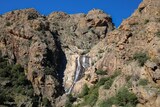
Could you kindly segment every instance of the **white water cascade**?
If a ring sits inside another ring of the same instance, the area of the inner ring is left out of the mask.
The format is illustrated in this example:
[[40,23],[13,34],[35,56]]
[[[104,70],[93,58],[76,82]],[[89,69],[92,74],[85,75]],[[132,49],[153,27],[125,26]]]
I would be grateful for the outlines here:
[[87,56],[79,56],[81,57],[77,57],[76,60],[76,68],[73,82],[67,93],[68,94],[70,94],[72,91],[74,87],[74,86],[76,83],[80,78],[83,73],[84,73],[85,69],[91,65],[90,62],[90,58]]

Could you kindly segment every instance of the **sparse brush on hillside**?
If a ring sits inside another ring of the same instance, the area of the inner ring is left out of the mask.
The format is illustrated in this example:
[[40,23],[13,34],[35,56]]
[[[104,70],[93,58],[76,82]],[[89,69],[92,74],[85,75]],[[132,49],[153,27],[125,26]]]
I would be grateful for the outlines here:
[[98,92],[100,86],[104,85],[105,90],[106,89],[109,89],[111,86],[115,78],[119,75],[120,75],[121,71],[117,70],[116,70],[113,75],[110,76],[106,78],[101,78],[93,87],[89,88],[87,88],[89,87],[85,84],[80,95],[79,96],[79,97],[84,99],[84,100],[81,104],[74,106],[77,107],[81,107],[85,105],[87,105],[94,106],[97,100],[99,95]]
[[139,81],[139,85],[146,86],[148,84],[148,80],[146,79],[140,79]]
[[72,103],[77,99],[73,97],[72,94],[68,94],[67,97],[67,99],[65,103],[65,107],[72,107]]
[[[99,9],[93,9],[87,13],[69,14],[62,12],[53,12],[46,16],[41,14],[33,8],[16,10],[0,15],[0,107],[80,107],[149,107],[160,107],[160,0],[132,0],[135,2],[132,6],[137,8],[131,16],[123,20],[121,24],[117,23],[114,24],[110,15]],[[96,0],[98,4],[102,4],[100,0]],[[68,88],[70,95],[67,94]],[[133,9],[130,5],[128,8]],[[143,2],[138,6],[139,2]]]
[[140,66],[143,66],[145,63],[149,58],[149,57],[146,53],[142,52],[137,52],[133,55],[133,59],[137,60]]
[[46,107],[52,107],[49,100],[47,98],[43,98],[42,101],[43,106]]
[[137,102],[138,104],[138,100],[136,96],[136,95],[128,91],[129,90],[125,87],[122,88],[118,91],[116,95],[110,98],[106,101],[101,102],[99,105],[99,107],[111,107],[113,105],[125,107],[136,107]]
[[82,97],[88,94],[89,93],[89,89],[87,85],[88,84],[84,84],[83,89],[82,87],[82,91],[79,96],[80,97]]
[[[8,105],[9,103],[10,102],[15,102],[12,106],[16,105],[15,98],[17,97],[24,96],[29,97],[33,104],[34,103],[38,102],[34,100],[36,96],[33,95],[34,93],[33,87],[32,86],[30,82],[30,81],[27,80],[27,78],[24,73],[24,69],[21,65],[17,64],[9,64],[8,59],[7,61],[7,57],[5,58],[1,56],[0,57],[0,82],[1,80],[0,89],[0,104],[4,105]],[[23,99],[23,98],[24,97],[20,98]],[[7,101],[8,103],[6,103]]]
[[106,75],[107,73],[108,72],[100,69],[98,69],[97,71],[96,69],[96,74],[99,75]]

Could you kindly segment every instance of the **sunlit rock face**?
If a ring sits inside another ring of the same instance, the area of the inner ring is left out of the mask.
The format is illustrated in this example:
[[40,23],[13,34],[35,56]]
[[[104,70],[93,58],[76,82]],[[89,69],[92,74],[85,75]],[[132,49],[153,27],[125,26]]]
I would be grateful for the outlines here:
[[[82,63],[81,67],[82,65],[85,70],[88,66],[89,62],[84,61],[82,57],[81,59],[81,54],[85,54],[95,45],[106,36],[106,34],[114,29],[114,24],[113,26],[112,20],[109,15],[105,14],[102,10],[93,10],[86,14],[81,14],[69,15],[62,12],[55,12],[47,16],[43,16],[34,9],[26,9],[22,10],[18,10],[10,12],[0,16],[0,48],[2,55],[8,57],[9,63],[14,64],[18,63],[24,67],[26,76],[31,82],[33,86],[35,95],[39,95],[40,99],[47,98],[52,104],[54,107],[55,99],[56,98],[64,93],[64,90],[62,84],[64,84],[64,86],[69,88],[73,81],[75,77],[76,63],[76,59],[78,56]],[[78,76],[76,81],[79,81],[82,76]],[[84,60],[88,60],[87,58]]]
[[[115,30],[111,17],[100,10],[96,9],[89,11],[88,14],[77,14],[69,15],[63,12],[54,12],[47,16],[43,16],[33,9],[28,9],[13,11],[0,16],[0,48],[2,56],[8,58],[10,64],[19,64],[23,67],[28,80],[30,80],[34,89],[34,94],[39,97],[39,105],[43,105],[41,100],[48,99],[52,106],[63,107],[66,100],[66,93],[70,93],[77,96],[82,90],[85,83],[88,87],[94,86],[103,78],[110,78],[117,71],[122,72],[114,78],[111,82],[113,82],[108,89],[105,89],[105,83],[98,87],[96,87],[98,95],[94,105],[95,107],[99,107],[99,103],[106,100],[115,95],[121,87],[130,85],[129,91],[133,92],[138,99],[137,107],[160,107],[160,102],[159,90],[160,84],[160,38],[160,0],[144,0],[130,17],[122,22],[122,24]],[[146,86],[140,85],[139,81],[145,79],[149,82]],[[99,70],[104,73],[104,75],[96,72]],[[2,83],[3,86],[6,83]],[[76,104],[79,101],[75,101]]]
[[18,10],[10,12],[5,14],[0,17],[0,49],[2,53],[2,56],[6,56],[8,59],[10,64],[19,64],[23,66],[25,70],[24,70],[27,77],[31,82],[34,89],[34,93],[40,97],[44,98],[44,97],[48,99],[50,101],[54,101],[54,100],[61,91],[60,89],[58,92],[59,87],[61,87],[59,83],[59,80],[57,80],[57,65],[59,57],[58,54],[60,49],[55,45],[57,45],[56,41],[53,37],[52,33],[49,29],[49,24],[46,18],[41,16],[36,10],[32,9],[25,9],[23,10]]
[[113,30],[114,28],[111,17],[103,12],[102,10],[95,9],[90,11],[89,10],[88,14],[79,14],[69,15],[65,13],[61,12],[55,12],[51,14],[47,17],[49,22],[50,22],[50,30],[54,32],[56,31],[58,36],[59,41],[61,44],[61,49],[62,49],[64,53],[64,57],[62,59],[61,57],[60,71],[64,72],[63,84],[65,88],[65,89],[69,89],[70,85],[71,86],[74,79],[74,75],[76,67],[76,63],[75,62],[76,58],[80,56],[80,55],[84,55],[88,53],[91,48],[104,38],[106,37],[107,33]]
[[[158,107],[160,102],[159,97],[159,92],[157,93],[159,85],[159,69],[160,69],[159,65],[160,59],[159,50],[160,40],[159,42],[160,22],[160,10],[159,5],[160,7],[160,1],[158,0],[143,0],[143,1],[139,6],[138,8],[130,17],[123,21],[119,28],[107,34],[107,37],[105,38],[92,48],[88,54],[92,59],[95,62],[94,67],[98,69],[101,69],[108,72],[109,75],[114,73],[115,71],[120,70],[123,74],[121,75],[131,76],[132,87],[129,89],[132,92],[137,96],[139,103],[136,107],[146,107],[146,106],[150,107],[155,106],[153,107]],[[106,90],[101,87],[100,86],[99,93],[99,98],[96,104],[98,105],[99,101],[101,101],[105,98],[105,102],[108,98],[108,94],[105,93],[115,94],[115,92],[114,91],[118,89],[117,87],[124,86],[122,85],[126,84],[124,80],[125,80],[123,76],[119,81],[114,80],[114,82],[118,83],[119,83],[119,85],[113,90],[115,86],[114,87],[114,83],[112,85],[109,90]],[[146,86],[142,86],[139,82],[139,81],[143,81],[141,80],[147,80],[148,82]],[[143,62],[139,56],[143,56],[141,57],[147,59]],[[93,56],[101,56],[100,58]],[[140,58],[136,59],[137,55]],[[120,81],[124,84],[121,84],[119,82]],[[101,47],[103,48],[98,48]]]
[[67,94],[70,94],[72,91],[74,87],[74,86],[78,80],[79,81],[83,76],[84,78],[85,71],[90,65],[91,67],[91,61],[90,57],[86,56],[80,56],[76,58],[75,62],[76,64],[74,73],[74,77],[72,81],[72,83],[68,89],[67,88],[64,84],[64,87],[67,89],[65,89]]

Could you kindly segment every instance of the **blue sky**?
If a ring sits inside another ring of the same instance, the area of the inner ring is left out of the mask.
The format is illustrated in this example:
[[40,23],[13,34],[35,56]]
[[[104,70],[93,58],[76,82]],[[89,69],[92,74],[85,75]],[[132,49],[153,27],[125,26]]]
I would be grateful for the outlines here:
[[128,18],[135,10],[138,6],[142,0],[1,0],[0,3],[0,14],[3,14],[12,10],[22,9],[27,8],[34,8],[42,14],[47,15],[53,12],[54,11],[61,11],[65,12],[69,14],[82,13],[86,13],[90,10],[94,8],[98,9],[102,9],[105,12],[112,16],[113,22],[115,23],[116,27],[118,27],[122,21],[124,19]]

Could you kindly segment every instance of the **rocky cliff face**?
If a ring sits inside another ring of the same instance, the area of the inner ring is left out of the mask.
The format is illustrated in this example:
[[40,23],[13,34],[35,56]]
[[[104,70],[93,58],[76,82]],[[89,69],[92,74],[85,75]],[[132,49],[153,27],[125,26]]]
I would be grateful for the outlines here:
[[[18,10],[10,12],[5,14],[0,17],[0,49],[3,57],[7,57],[10,64],[19,64],[23,67],[28,80],[30,80],[33,86],[35,95],[37,95],[41,98],[38,99],[48,99],[52,104],[53,107],[55,103],[55,98],[56,98],[64,93],[64,89],[62,85],[63,83],[66,89],[73,82],[72,77],[74,73],[75,69],[75,59],[77,55],[83,54],[87,52],[96,44],[106,36],[106,33],[112,31],[114,28],[111,18],[101,10],[94,10],[90,11],[87,15],[83,14],[68,15],[62,12],[55,12],[47,16],[43,16],[39,14],[36,10],[32,9],[26,9],[24,10]],[[64,82],[62,81],[64,76]]]
[[[32,9],[18,10],[10,12],[0,16],[0,45],[1,55],[3,58],[7,58],[9,64],[13,65],[16,64],[20,64],[23,68],[28,80],[30,80],[34,90],[35,96],[38,96],[38,102],[37,106],[51,106],[61,107],[65,106],[68,107],[73,106],[86,107],[116,107],[121,106],[154,107],[160,107],[160,102],[159,90],[160,84],[160,57],[159,55],[160,51],[159,47],[160,43],[160,0],[144,0],[130,17],[122,22],[122,24],[115,30],[111,17],[100,10],[92,10],[87,13],[89,14],[75,14],[71,15],[61,12],[54,12],[47,16],[40,15],[36,10]],[[84,74],[74,85],[72,92],[73,99],[69,94],[67,98],[64,90],[68,90],[72,85],[74,80],[76,67],[76,59],[81,56],[89,56],[91,59],[91,67],[84,69]],[[8,83],[0,78],[2,82],[0,89]],[[0,74],[5,73],[1,69]],[[21,102],[17,103],[19,106]],[[26,106],[25,104],[21,104]]]
[[[159,107],[159,92],[158,92],[160,84],[159,83],[159,49],[160,19],[160,0],[144,0],[139,6],[137,10],[132,14],[132,16],[122,22],[118,29],[108,33],[106,37],[90,50],[88,54],[92,59],[93,66],[86,71],[86,73],[89,72],[86,76],[89,74],[92,78],[99,79],[103,76],[99,75],[95,76],[97,69],[105,72],[109,75],[113,75],[118,69],[123,73],[117,77],[109,88],[105,89],[104,87],[109,85],[108,80],[99,88],[97,102],[93,105],[97,107],[101,105],[110,103],[109,101],[114,98],[111,96],[117,96],[116,94],[121,87],[127,87],[136,95],[138,99],[137,107]],[[93,82],[91,78],[86,84]],[[112,103],[110,106],[115,104],[116,105],[123,106],[120,104]],[[128,84],[132,85],[128,87],[127,83]],[[108,103],[102,103],[103,101]],[[129,78],[131,79],[126,79]]]
[[25,10],[21,10],[13,11],[1,16],[0,21],[1,25],[0,26],[1,30],[0,31],[0,42],[0,47],[2,52],[2,56],[7,56],[9,60],[9,62],[14,64],[15,63],[20,64],[24,67],[27,78],[31,81],[34,88],[34,92],[38,95],[43,95],[41,96],[48,98],[51,102],[57,96],[60,91],[59,88],[59,83],[57,79],[58,78],[57,76],[58,72],[56,70],[59,57],[58,56],[60,49],[57,45],[54,36],[56,37],[56,35],[53,35],[51,31],[49,29],[49,23],[46,18],[41,16],[38,12],[33,9],[27,9]]
[[83,14],[68,15],[64,13],[53,13],[48,16],[48,19],[50,23],[50,30],[54,32],[57,31],[58,37],[61,44],[62,49],[64,52],[66,57],[62,58],[62,63],[60,66],[64,69],[60,69],[63,71],[65,68],[64,77],[64,85],[65,89],[68,89],[71,85],[73,81],[75,68],[76,67],[75,64],[76,57],[80,56],[78,55],[83,55],[89,52],[89,50],[106,36],[107,32],[109,32],[113,30],[114,28],[112,21],[112,19],[106,14],[102,11],[100,10],[91,10],[87,15]]

